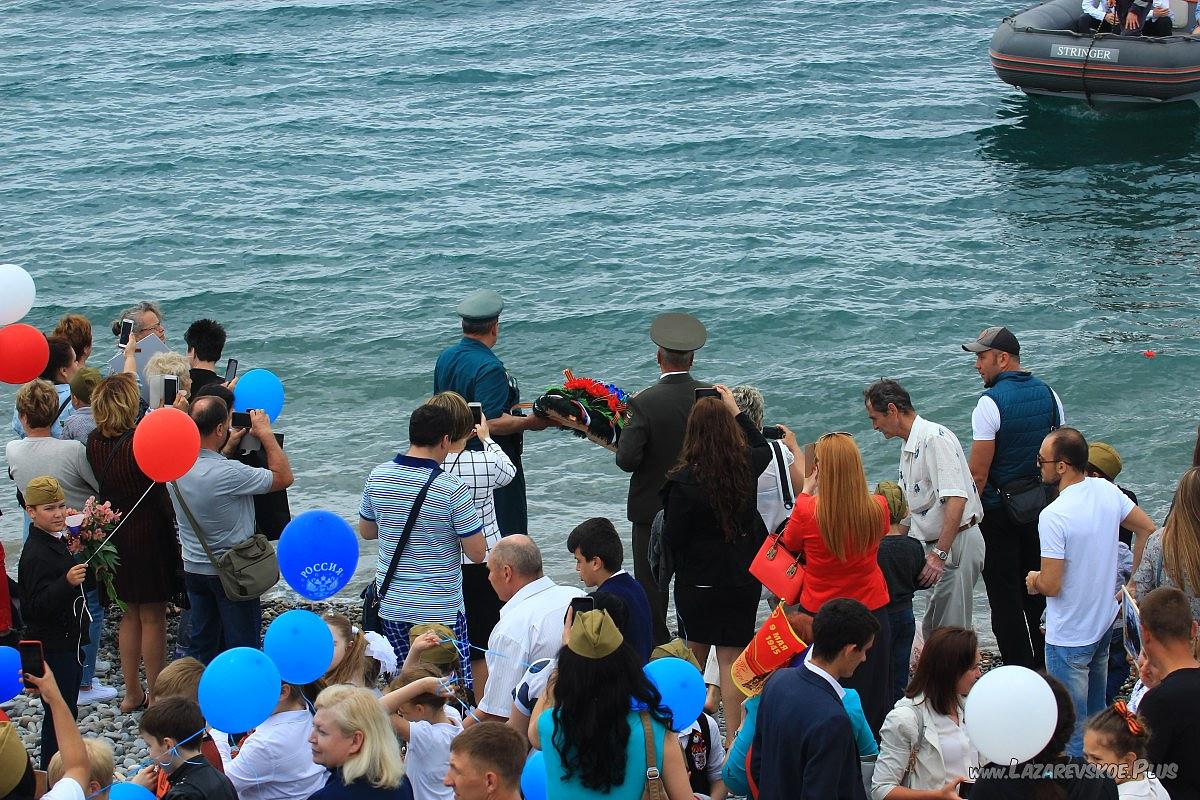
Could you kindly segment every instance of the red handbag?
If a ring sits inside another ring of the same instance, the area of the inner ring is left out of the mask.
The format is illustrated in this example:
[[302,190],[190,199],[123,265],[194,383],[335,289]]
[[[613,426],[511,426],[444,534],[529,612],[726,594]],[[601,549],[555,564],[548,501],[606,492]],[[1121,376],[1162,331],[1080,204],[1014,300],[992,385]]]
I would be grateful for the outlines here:
[[781,541],[786,522],[777,531],[766,538],[752,562],[749,571],[755,577],[769,590],[787,604],[795,604],[801,594],[805,574],[803,554],[793,554]]

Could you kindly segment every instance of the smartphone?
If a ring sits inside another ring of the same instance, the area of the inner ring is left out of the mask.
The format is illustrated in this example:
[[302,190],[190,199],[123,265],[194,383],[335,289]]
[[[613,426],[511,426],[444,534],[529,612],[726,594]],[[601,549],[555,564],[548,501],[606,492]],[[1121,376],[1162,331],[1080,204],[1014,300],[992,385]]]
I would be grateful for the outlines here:
[[128,345],[134,324],[134,320],[126,318],[122,320],[120,330],[118,345],[118,349],[123,349]]
[[803,453],[805,468],[805,477],[811,476],[815,468],[816,457],[815,450],[815,443],[808,443],[803,446]]
[[963,781],[958,784],[957,790],[959,798],[969,798],[974,785],[973,782]]
[[483,420],[482,407],[481,403],[475,402],[471,402],[467,404],[471,411],[473,422],[476,425],[481,424]]
[[762,430],[763,436],[768,439],[782,439],[784,435],[783,430],[778,426],[765,426]]
[[248,412],[233,412],[231,424],[233,428],[244,429],[249,429],[251,426],[251,420]]
[[699,399],[709,397],[719,398],[720,394],[716,388],[695,388],[695,399]]
[[596,606],[594,598],[589,595],[586,596],[573,598],[570,602],[570,607],[573,609],[576,616],[585,612],[595,610]]
[[163,375],[163,404],[165,408],[171,406],[175,403],[177,395],[177,377],[173,375]]
[[[45,674],[42,642],[37,640],[21,640],[18,645],[22,674],[28,673],[37,677],[41,677]],[[23,683],[26,688],[36,688],[33,684],[23,679]]]
[[238,368],[238,360],[230,357],[227,362],[227,366],[224,379],[225,384],[231,382],[236,376]]

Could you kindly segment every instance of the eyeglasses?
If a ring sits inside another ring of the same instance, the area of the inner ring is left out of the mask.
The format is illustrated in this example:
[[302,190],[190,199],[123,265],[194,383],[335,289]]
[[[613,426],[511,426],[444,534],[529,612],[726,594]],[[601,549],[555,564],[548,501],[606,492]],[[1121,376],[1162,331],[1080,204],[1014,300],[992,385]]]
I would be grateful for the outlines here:
[[823,441],[830,438],[837,436],[845,436],[853,439],[853,434],[843,431],[836,431],[834,432],[827,433],[819,437],[818,441]]
[[1039,468],[1045,464],[1052,463],[1071,463],[1063,459],[1043,459],[1040,454],[1035,457],[1035,463]]

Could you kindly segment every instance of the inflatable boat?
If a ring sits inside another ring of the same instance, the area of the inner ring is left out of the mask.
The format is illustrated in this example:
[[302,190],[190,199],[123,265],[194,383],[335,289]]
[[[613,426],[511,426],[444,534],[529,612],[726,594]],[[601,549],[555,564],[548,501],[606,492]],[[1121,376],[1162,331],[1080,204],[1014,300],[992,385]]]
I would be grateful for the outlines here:
[[1178,34],[1163,38],[1127,37],[1109,33],[1081,34],[1071,30],[1082,13],[1080,0],[1054,0],[1002,20],[990,43],[990,60],[999,78],[1029,94],[1058,96],[1084,100],[1091,104],[1116,102],[1157,103],[1200,100],[1200,38],[1190,36],[1191,31],[1176,25]]

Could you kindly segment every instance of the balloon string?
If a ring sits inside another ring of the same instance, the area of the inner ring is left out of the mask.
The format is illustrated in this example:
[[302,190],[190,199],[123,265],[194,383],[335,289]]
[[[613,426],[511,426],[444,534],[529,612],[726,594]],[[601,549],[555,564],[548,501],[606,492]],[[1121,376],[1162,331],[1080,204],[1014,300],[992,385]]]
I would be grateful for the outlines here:
[[[167,752],[178,754],[178,748],[186,744],[206,732],[207,727],[202,727],[201,729],[179,742]],[[114,783],[107,786],[90,795],[86,796],[85,800],[93,800],[99,796],[107,792],[121,782],[114,781]],[[155,763],[157,759],[151,758],[137,765],[134,769],[134,774],[140,773],[142,769]]]
[[93,552],[92,556],[82,563],[87,565],[98,555],[100,551],[117,532],[133,512],[149,494],[157,483],[152,483],[134,505],[128,510],[110,533],[105,538],[100,545]]
[[452,637],[442,635],[439,640],[444,643],[453,643],[458,647],[464,645],[471,649],[479,651],[486,654],[491,654],[513,661],[527,669],[534,665],[511,656],[486,648],[477,646],[465,641],[458,640]]

